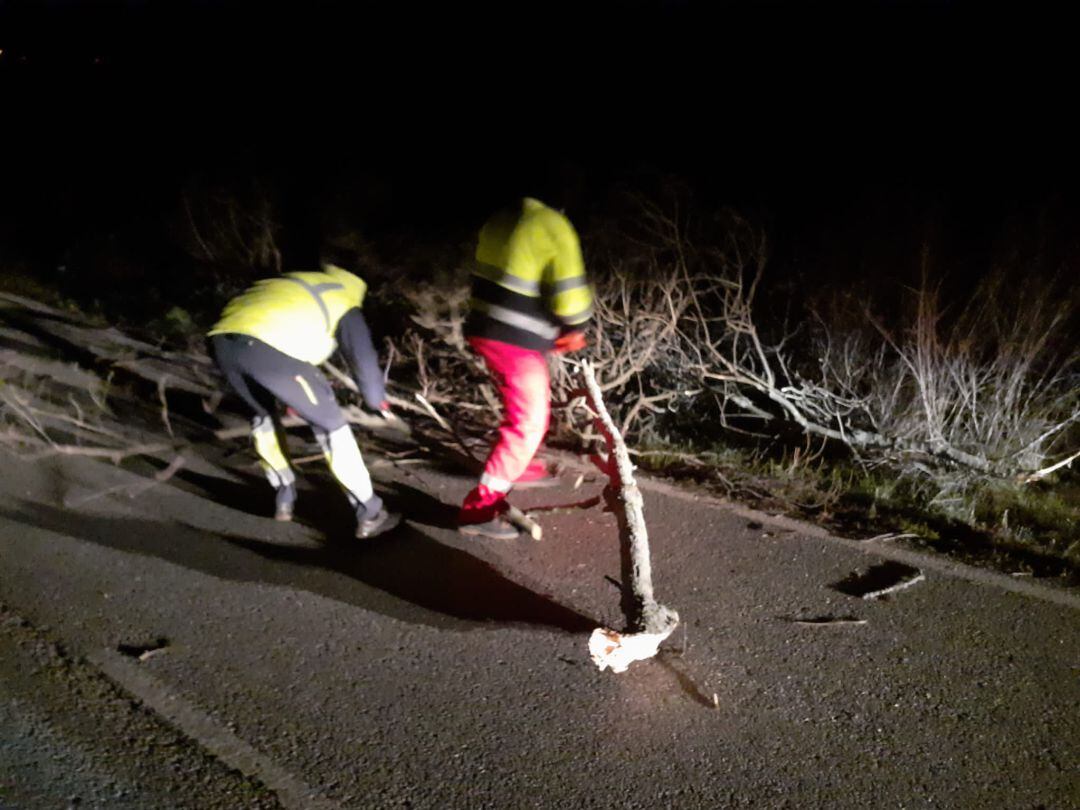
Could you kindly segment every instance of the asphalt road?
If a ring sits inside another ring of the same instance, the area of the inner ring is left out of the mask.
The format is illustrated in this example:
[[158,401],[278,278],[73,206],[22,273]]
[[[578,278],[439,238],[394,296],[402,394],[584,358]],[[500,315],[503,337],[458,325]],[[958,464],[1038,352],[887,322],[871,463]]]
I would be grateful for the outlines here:
[[257,781],[232,769],[128,695],[92,665],[73,656],[39,630],[5,608],[0,608],[0,808],[110,807],[115,808],[280,808],[276,796]]
[[[453,510],[471,482],[420,457],[393,464],[369,452],[377,484],[407,519],[391,536],[363,543],[347,537],[344,500],[312,463],[294,525],[270,521],[268,495],[233,447],[188,452],[186,467],[165,482],[153,482],[154,467],[136,462],[120,467],[73,456],[26,462],[4,457],[0,477],[0,808],[113,807],[224,806],[478,808],[837,807],[1080,808],[1080,597],[1019,578],[987,573],[889,547],[830,538],[819,531],[658,485],[644,487],[657,597],[681,613],[682,624],[657,657],[619,675],[599,671],[588,658],[587,637],[596,625],[620,627],[618,538],[614,517],[586,504],[601,491],[596,479],[516,495],[519,505],[564,507],[541,515],[543,542],[468,541],[452,531]],[[891,560],[914,567],[915,584],[878,600],[843,592],[852,575]]]

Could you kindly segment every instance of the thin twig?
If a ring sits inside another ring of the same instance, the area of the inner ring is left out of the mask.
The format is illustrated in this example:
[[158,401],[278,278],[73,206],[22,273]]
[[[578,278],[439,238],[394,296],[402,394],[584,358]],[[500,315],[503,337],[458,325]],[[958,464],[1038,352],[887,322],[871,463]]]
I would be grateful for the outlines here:
[[1080,450],[1078,452],[1054,464],[1029,474],[1021,478],[1021,483],[1031,483],[1047,476],[1059,469],[1063,467],[1069,467],[1073,461],[1080,457]]

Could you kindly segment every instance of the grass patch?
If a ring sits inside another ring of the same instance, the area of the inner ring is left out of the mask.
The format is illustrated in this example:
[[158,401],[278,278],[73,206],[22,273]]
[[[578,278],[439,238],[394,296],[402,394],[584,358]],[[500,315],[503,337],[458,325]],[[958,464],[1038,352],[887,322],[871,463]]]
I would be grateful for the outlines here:
[[809,457],[798,452],[764,451],[718,445],[703,450],[686,445],[654,445],[638,452],[634,460],[643,470],[675,480],[692,481],[722,495],[745,501],[762,510],[779,512],[820,524],[841,535],[860,539],[885,534],[903,535],[906,544],[946,554],[969,563],[993,567],[1009,573],[1053,579],[1070,586],[1080,586],[1080,481],[1069,470],[1056,481],[1025,485],[997,482],[941,500],[927,483],[883,469],[866,469],[846,458]]

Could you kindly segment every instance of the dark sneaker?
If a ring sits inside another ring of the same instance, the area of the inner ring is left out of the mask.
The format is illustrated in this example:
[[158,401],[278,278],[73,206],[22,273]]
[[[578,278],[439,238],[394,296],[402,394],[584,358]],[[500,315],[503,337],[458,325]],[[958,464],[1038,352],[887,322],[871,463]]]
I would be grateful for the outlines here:
[[389,512],[385,509],[380,509],[375,515],[370,518],[359,519],[355,535],[359,539],[367,539],[391,530],[399,524],[401,518],[401,514]]
[[458,526],[458,532],[463,535],[470,536],[481,536],[499,540],[513,540],[519,537],[519,530],[503,518],[498,517],[483,523],[462,524]]

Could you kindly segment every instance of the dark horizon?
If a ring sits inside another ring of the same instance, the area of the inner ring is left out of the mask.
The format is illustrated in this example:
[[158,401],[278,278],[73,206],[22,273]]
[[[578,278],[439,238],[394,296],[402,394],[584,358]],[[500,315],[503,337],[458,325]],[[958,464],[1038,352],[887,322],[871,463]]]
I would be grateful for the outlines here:
[[5,87],[5,220],[46,226],[58,208],[107,230],[170,205],[192,177],[242,185],[260,179],[291,198],[293,211],[326,194],[350,195],[373,228],[430,234],[475,223],[497,199],[573,189],[571,208],[597,205],[618,184],[647,185],[656,175],[673,175],[691,186],[703,211],[730,204],[777,231],[776,238],[807,241],[831,229],[869,241],[902,240],[919,221],[936,220],[986,246],[1011,218],[1038,218],[1041,211],[1064,223],[1075,220],[1077,161],[1064,120],[1071,105],[1061,40],[1067,30],[1046,8],[960,3],[735,3],[649,2],[546,5],[537,20],[488,3],[453,9],[418,2],[371,9],[338,3],[133,2],[0,3],[0,79]]

